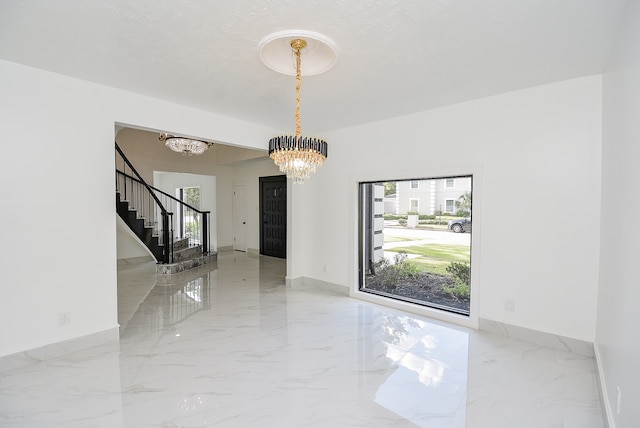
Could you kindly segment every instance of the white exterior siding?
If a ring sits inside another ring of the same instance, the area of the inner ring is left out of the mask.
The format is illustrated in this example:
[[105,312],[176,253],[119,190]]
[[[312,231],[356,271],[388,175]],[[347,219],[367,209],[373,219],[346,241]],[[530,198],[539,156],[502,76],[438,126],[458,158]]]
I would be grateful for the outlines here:
[[[417,199],[418,201],[419,213],[423,215],[432,215],[439,211],[453,213],[457,211],[455,202],[464,194],[471,191],[471,177],[455,177],[447,186],[447,179],[443,178],[424,180],[419,180],[419,185],[417,189],[412,189],[410,180],[397,182],[397,203],[398,209],[397,214],[405,214],[412,209],[412,200]],[[447,200],[453,200],[453,204],[449,203],[453,208],[449,212],[447,209]]]

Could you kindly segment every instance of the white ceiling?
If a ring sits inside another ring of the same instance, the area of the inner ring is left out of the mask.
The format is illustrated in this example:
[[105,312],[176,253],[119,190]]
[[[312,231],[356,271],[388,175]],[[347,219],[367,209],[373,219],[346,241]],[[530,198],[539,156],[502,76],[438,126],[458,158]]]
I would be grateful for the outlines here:
[[626,0],[181,0],[0,0],[0,58],[238,118],[289,132],[294,130],[295,78],[278,74],[261,63],[258,50],[261,39],[272,32],[291,29],[302,29],[322,33],[337,42],[338,63],[327,73],[302,79],[302,133],[315,133],[418,111],[518,89],[602,72]]

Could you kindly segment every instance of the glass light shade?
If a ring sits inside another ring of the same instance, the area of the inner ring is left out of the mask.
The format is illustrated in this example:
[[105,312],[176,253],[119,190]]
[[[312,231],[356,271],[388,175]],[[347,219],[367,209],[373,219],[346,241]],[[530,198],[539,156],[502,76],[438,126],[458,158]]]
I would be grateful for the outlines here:
[[311,173],[315,173],[316,169],[322,166],[326,159],[328,146],[324,140],[312,137],[298,137],[287,135],[272,138],[269,142],[269,156],[279,168],[289,178],[296,184],[302,184],[304,180],[309,178]]
[[165,139],[165,145],[173,151],[187,155],[199,155],[206,151],[211,144],[207,142],[188,138],[181,137],[167,136]]

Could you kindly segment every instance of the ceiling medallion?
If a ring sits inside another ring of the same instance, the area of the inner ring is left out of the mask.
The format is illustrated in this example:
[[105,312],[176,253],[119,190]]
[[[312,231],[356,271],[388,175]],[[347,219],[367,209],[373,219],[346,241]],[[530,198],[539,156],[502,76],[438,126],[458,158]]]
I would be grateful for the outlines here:
[[[301,80],[302,75],[313,75],[325,72],[335,64],[337,56],[337,52],[332,41],[325,36],[317,33],[297,30],[275,33],[263,39],[260,46],[260,56],[264,63],[273,70],[284,74],[296,76],[296,108],[295,112],[296,126],[295,134],[276,136],[269,141],[269,156],[286,176],[292,179],[294,183],[301,184],[326,161],[328,146],[325,140],[314,137],[302,136],[300,121],[300,102]],[[303,51],[305,56],[305,67],[303,68],[301,59]],[[292,65],[292,55],[294,60]]]

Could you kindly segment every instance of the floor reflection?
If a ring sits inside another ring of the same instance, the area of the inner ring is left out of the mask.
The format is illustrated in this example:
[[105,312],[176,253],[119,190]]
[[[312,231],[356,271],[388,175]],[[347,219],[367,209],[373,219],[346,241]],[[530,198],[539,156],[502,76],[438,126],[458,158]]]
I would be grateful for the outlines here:
[[453,326],[408,313],[353,299],[321,287],[287,288],[284,283],[286,261],[232,252],[221,254],[217,266],[168,278],[156,278],[154,263],[121,265],[118,276],[119,318],[122,325],[121,340],[0,374],[0,427],[161,427],[165,428],[218,426],[223,427],[394,427],[467,428],[504,427],[533,428],[557,426],[599,428],[603,426],[592,359],[530,343]]
[[386,377],[376,389],[374,399],[376,403],[420,427],[465,427],[466,395],[469,335],[466,331],[443,327],[412,316],[390,312],[367,309],[369,322],[364,324],[362,334],[365,339],[363,361],[375,364],[365,364],[363,371],[367,373],[380,367],[376,361],[382,346],[384,354],[391,365]]

